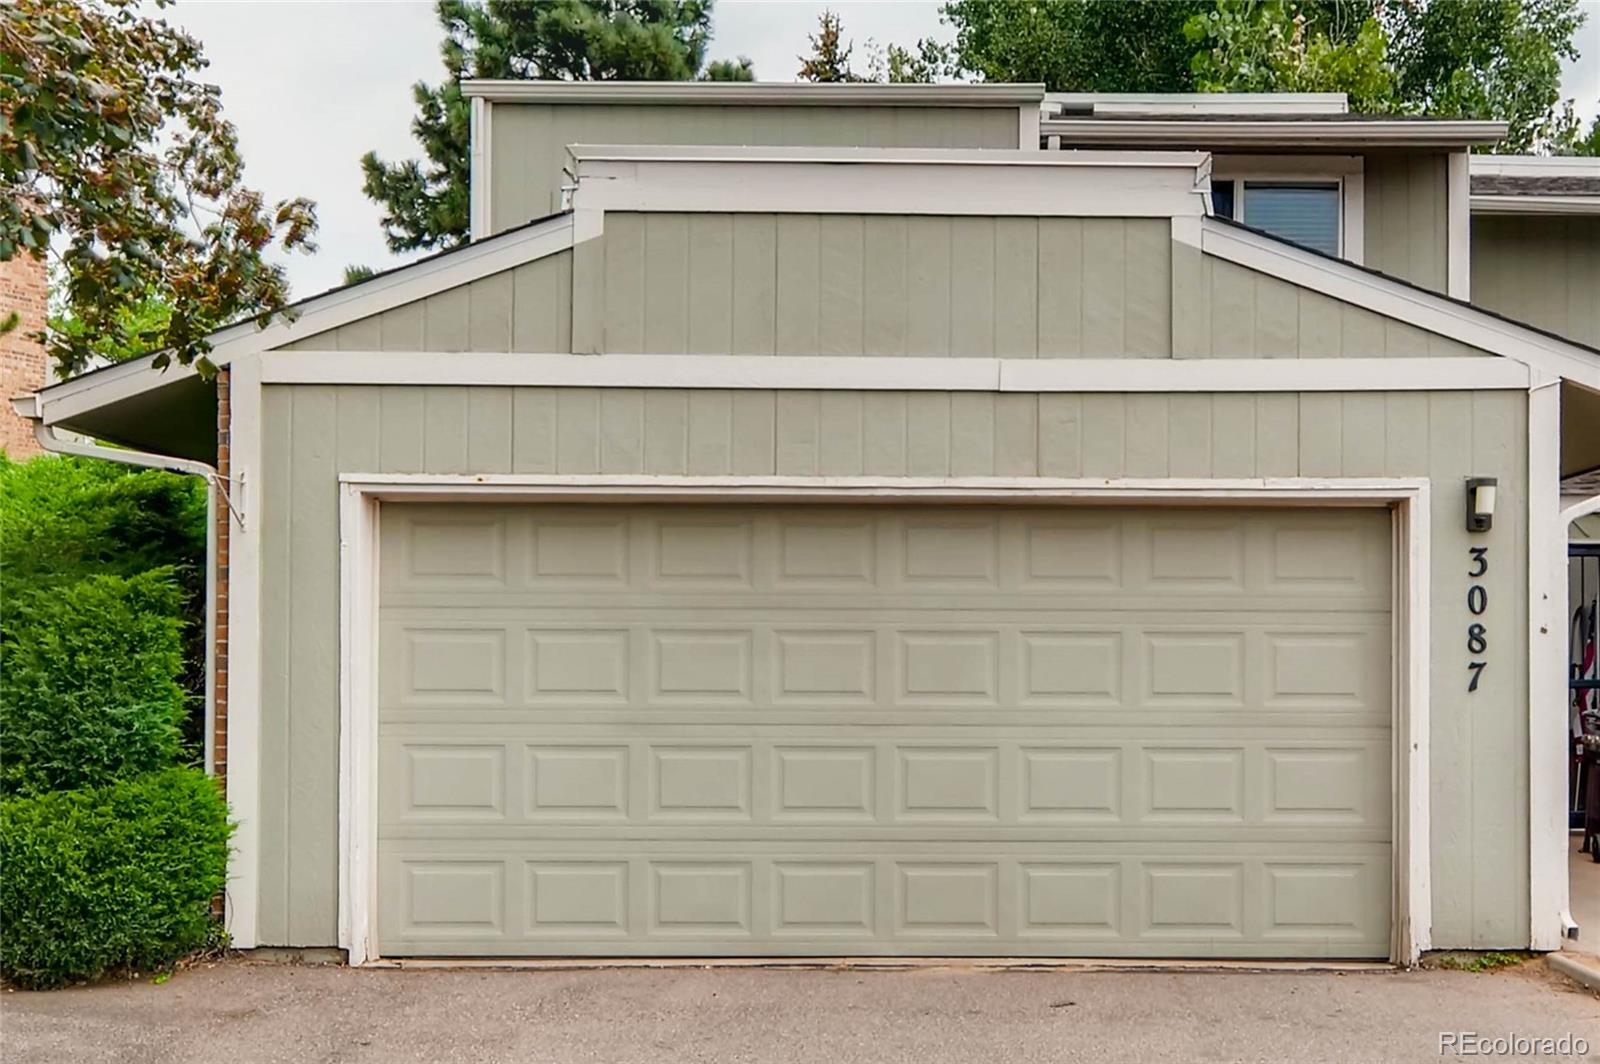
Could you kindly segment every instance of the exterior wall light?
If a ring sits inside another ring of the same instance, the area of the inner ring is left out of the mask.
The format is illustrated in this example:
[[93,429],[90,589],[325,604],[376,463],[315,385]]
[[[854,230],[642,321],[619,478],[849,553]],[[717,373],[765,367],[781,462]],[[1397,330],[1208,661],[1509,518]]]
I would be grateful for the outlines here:
[[1467,502],[1466,523],[1466,531],[1476,533],[1482,533],[1491,530],[1496,499],[1497,485],[1497,478],[1475,477],[1466,479],[1466,498]]

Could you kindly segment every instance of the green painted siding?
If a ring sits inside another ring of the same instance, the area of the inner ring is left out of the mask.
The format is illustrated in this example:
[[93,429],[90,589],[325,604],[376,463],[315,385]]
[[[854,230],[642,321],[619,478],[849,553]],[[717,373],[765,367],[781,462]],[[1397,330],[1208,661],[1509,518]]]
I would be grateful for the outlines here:
[[371,351],[567,352],[571,350],[572,251],[563,251],[408,304],[285,344],[284,349]]
[[1389,153],[1366,155],[1364,167],[1364,233],[1365,265],[1441,293],[1447,289],[1448,249],[1448,155],[1443,153]]
[[1600,347],[1600,216],[1549,217],[1525,216],[1480,216],[1473,218],[1471,250],[1472,265],[1471,288],[1473,303],[1588,345]]
[[777,215],[608,214],[603,245],[602,352],[963,356],[976,357],[1162,357],[1171,353],[1170,228],[1164,219],[1067,219]]
[[[1521,393],[1074,395],[638,390],[274,385],[264,389],[264,467],[261,473],[263,646],[260,941],[265,945],[330,945],[337,938],[338,564],[337,476],[341,472],[499,472],[1118,477],[1427,476],[1435,482],[1432,561],[1432,827],[1435,946],[1491,948],[1524,945],[1528,935],[1527,808],[1527,749],[1526,656],[1526,399]],[[1490,545],[1493,560],[1487,578],[1492,657],[1478,693],[1467,695],[1465,579],[1468,543]],[[1460,493],[1447,489],[1469,474],[1498,476],[1503,497],[1494,532],[1470,539],[1462,529]]]
[[492,105],[491,190],[491,232],[496,232],[557,211],[569,144],[655,145],[659,144],[714,145],[963,148],[1017,148],[1020,125],[1018,107],[751,106],[564,104],[496,104]]
[[1483,356],[1483,351],[1236,264],[1205,255],[1190,246],[1174,245],[1174,353],[1176,357],[1273,358]]
[[607,214],[604,235],[569,250],[287,345],[299,349],[702,354],[1061,358],[1222,357],[1237,358],[1466,356],[1482,351],[1174,243],[1166,219],[642,213]]

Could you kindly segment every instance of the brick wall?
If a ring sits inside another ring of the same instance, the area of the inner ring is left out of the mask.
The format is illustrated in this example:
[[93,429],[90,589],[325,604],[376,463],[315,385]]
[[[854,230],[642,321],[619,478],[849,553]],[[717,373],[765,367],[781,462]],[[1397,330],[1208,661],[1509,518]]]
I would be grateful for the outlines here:
[[11,409],[10,398],[36,391],[46,381],[46,358],[44,348],[29,336],[44,327],[47,302],[46,264],[25,253],[0,263],[0,320],[15,311],[21,316],[17,328],[0,336],[0,423],[0,446],[11,458],[24,458],[40,452],[30,422],[17,416]]

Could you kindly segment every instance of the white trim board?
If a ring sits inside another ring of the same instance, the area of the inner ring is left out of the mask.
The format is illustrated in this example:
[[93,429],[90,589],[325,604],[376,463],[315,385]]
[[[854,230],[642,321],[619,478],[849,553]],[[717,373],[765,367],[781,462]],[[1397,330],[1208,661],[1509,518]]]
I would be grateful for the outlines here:
[[1395,632],[1398,657],[1393,731],[1396,903],[1393,907],[1391,960],[1409,966],[1431,945],[1428,755],[1429,733],[1429,484],[1422,479],[1078,480],[1039,478],[892,478],[694,477],[346,474],[340,477],[341,560],[339,941],[353,966],[376,961],[377,716],[375,704],[377,547],[382,503],[411,500],[508,501],[795,501],[848,503],[1117,503],[1167,501],[1224,505],[1391,506],[1396,514]]
[[1470,196],[1471,212],[1477,214],[1592,215],[1600,213],[1600,195],[1528,195],[1506,194],[1478,194]]
[[[1519,324],[1389,278],[1208,217],[1200,221],[1199,246],[1203,252],[1444,336],[1512,359],[1550,376],[1559,376],[1600,391],[1600,354]],[[1174,239],[1192,240],[1189,231],[1174,226]]]
[[572,145],[568,150],[577,186],[571,202],[577,212],[640,211],[1068,217],[1176,217],[1202,215],[1211,159],[1203,153],[1071,153],[1016,150],[714,148]]
[[462,95],[504,103],[704,105],[840,106],[1001,107],[1027,103],[1037,108],[1046,96],[1043,83],[962,83],[928,84],[678,81],[575,81],[471,78],[460,81]]
[[1471,155],[1470,172],[1475,175],[1515,177],[1519,178],[1584,177],[1600,178],[1600,158],[1580,156]]
[[492,169],[491,144],[492,102],[482,97],[472,97],[470,101],[469,156],[469,239],[474,242],[484,239],[490,232],[491,185]]
[[433,385],[648,388],[1030,392],[1213,392],[1428,391],[1526,389],[1530,381],[1528,368],[1514,360],[1485,357],[1314,359],[1071,359],[916,358],[888,356],[762,356],[696,355],[382,352],[295,350],[262,352],[261,380],[266,384]]
[[260,880],[261,620],[261,528],[258,487],[263,466],[261,367],[258,357],[244,357],[230,366],[230,473],[243,510],[258,518],[231,527],[229,544],[228,601],[229,636],[227,658],[228,679],[226,796],[231,817],[236,823],[229,856],[225,909],[226,924],[236,949],[257,946]]
[[1071,115],[1044,119],[1041,126],[1043,136],[1057,138],[1065,145],[1147,145],[1202,146],[1212,151],[1245,146],[1280,151],[1288,145],[1296,149],[1323,148],[1364,150],[1380,147],[1430,147],[1459,148],[1502,141],[1508,128],[1505,122],[1366,118],[1354,121],[1341,118],[1298,117],[1291,123],[1283,120],[1239,118],[1197,121],[1193,118],[1079,117]]
[[1067,112],[1102,114],[1163,115],[1194,114],[1256,116],[1267,114],[1324,115],[1348,113],[1348,94],[1341,92],[1174,92],[1170,93],[1112,92],[1046,92],[1044,98],[1045,106]]
[[1527,420],[1528,592],[1528,729],[1530,948],[1537,950],[1560,949],[1566,924],[1572,922],[1568,908],[1567,796],[1569,736],[1568,697],[1566,692],[1568,623],[1567,526],[1560,507],[1560,383],[1551,380],[1529,390]]
[[1470,299],[1471,196],[1470,192],[1469,153],[1464,150],[1450,153],[1447,158],[1447,205],[1446,209],[1447,231],[1447,294],[1452,298],[1465,301]]

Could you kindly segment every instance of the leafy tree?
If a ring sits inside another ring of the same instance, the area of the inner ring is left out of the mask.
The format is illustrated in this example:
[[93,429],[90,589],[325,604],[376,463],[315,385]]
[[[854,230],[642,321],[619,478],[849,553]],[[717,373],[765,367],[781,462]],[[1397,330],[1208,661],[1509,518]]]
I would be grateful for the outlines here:
[[1588,142],[1560,100],[1560,62],[1576,55],[1572,37],[1584,20],[1575,0],[1131,0],[1122,4],[1096,0],[948,0],[941,12],[956,29],[955,65],[990,81],[1043,81],[1051,91],[1344,91],[1357,111],[1506,120],[1511,128],[1499,150],[1577,152]]
[[505,78],[565,80],[754,80],[748,59],[704,64],[710,36],[710,0],[438,0],[437,13],[445,35],[440,49],[447,76],[437,87],[419,81],[412,90],[418,113],[411,126],[426,159],[386,162],[370,150],[361,160],[366,195],[383,208],[382,222],[388,247],[397,252],[455,246],[468,238],[470,105],[457,84],[463,78]]
[[1195,49],[1183,32],[1187,20],[1214,7],[1210,0],[1029,0],[950,0],[941,9],[944,20],[956,28],[955,57],[960,67],[988,81],[1044,82],[1050,91],[1155,92],[1192,91],[1190,62]]
[[1520,152],[1547,146],[1559,123],[1561,61],[1577,58],[1573,37],[1585,20],[1575,0],[1430,0],[1426,3],[1398,4],[1386,10],[1385,22],[1391,38],[1389,57],[1396,70],[1398,95],[1406,109],[1437,116],[1506,120],[1511,128],[1500,150]]
[[352,264],[345,267],[342,272],[342,285],[347,286],[355,284],[368,279],[375,275],[377,271],[368,265]]
[[[222,117],[219,89],[197,79],[207,63],[196,40],[148,14],[136,0],[12,0],[0,12],[0,261],[21,254],[55,258],[61,299],[81,328],[40,334],[63,376],[79,371],[104,350],[163,350],[160,365],[172,358],[207,369],[205,335],[233,319],[258,314],[270,317],[288,304],[288,284],[282,267],[265,262],[264,253],[273,248],[313,250],[315,206],[303,197],[270,203],[245,185],[235,128]],[[164,316],[139,313],[140,305],[153,297],[170,309]],[[16,318],[0,310],[14,328]]]
[[1386,55],[1387,37],[1377,18],[1369,15],[1350,33],[1350,8],[1371,6],[1354,4],[1301,5],[1284,0],[1224,0],[1211,12],[1193,16],[1184,28],[1188,38],[1202,48],[1192,60],[1196,88],[1201,91],[1238,92],[1345,92],[1356,112],[1380,113],[1397,109],[1395,77]]
[[1563,154],[1582,156],[1600,157],[1600,115],[1596,116],[1586,133],[1578,135],[1574,125],[1574,134],[1558,147]]
[[842,21],[839,15],[831,10],[825,9],[820,15],[817,33],[809,35],[812,48],[810,56],[799,56],[801,64],[796,76],[802,81],[821,83],[862,82],[870,80],[851,68],[852,44],[844,39]]
[[955,78],[959,73],[952,46],[923,37],[916,42],[914,50],[892,44],[887,47],[885,77],[889,83],[928,83]]

